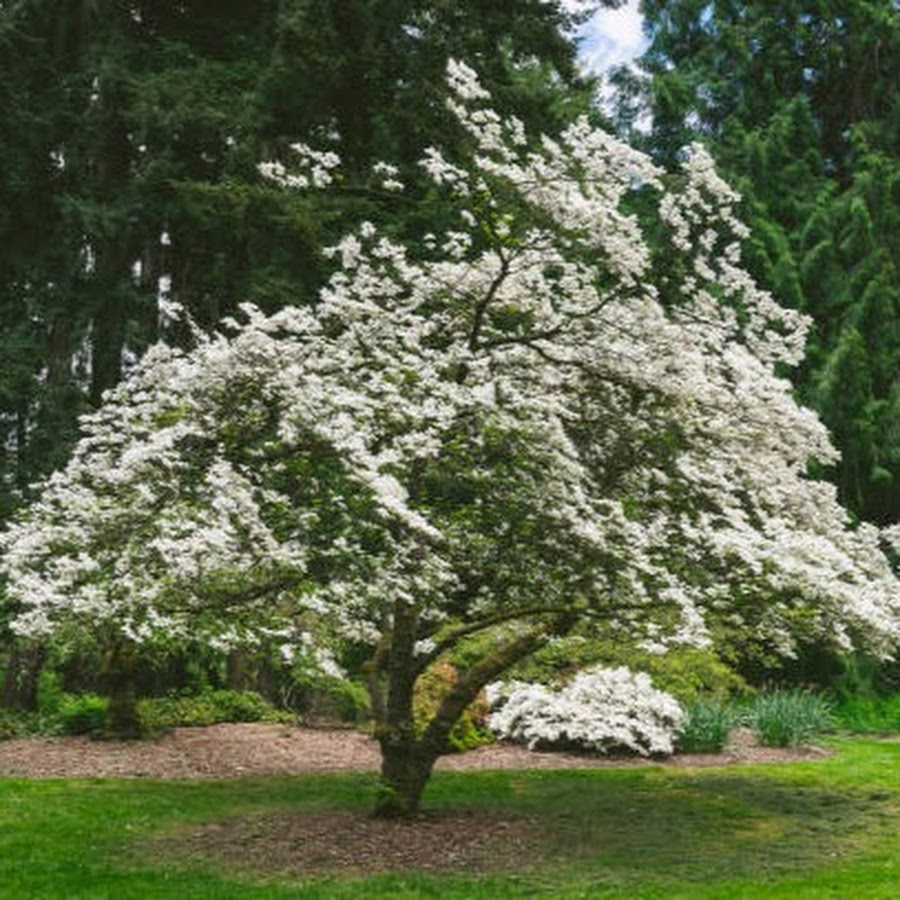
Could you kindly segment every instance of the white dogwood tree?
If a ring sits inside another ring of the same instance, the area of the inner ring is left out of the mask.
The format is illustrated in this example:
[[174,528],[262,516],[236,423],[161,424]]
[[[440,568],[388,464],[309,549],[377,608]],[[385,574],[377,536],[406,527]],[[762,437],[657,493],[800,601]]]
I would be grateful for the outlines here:
[[[484,685],[543,643],[589,621],[596,631],[663,652],[675,643],[705,644],[728,628],[789,653],[798,634],[887,654],[897,642],[900,590],[884,550],[885,535],[866,525],[851,529],[830,485],[808,478],[808,463],[834,459],[827,435],[812,413],[798,406],[779,371],[801,358],[806,322],[757,287],[740,262],[736,198],[699,147],[686,151],[682,171],[664,176],[646,157],[579,119],[558,136],[531,141],[518,121],[497,115],[472,71],[457,62],[449,68],[453,111],[468,136],[468,153],[452,159],[433,147],[422,161],[439,232],[403,242],[363,222],[333,249],[337,269],[315,304],[266,315],[252,308],[186,353],[158,345],[92,417],[72,459],[3,537],[3,563],[17,631],[28,636],[89,629],[130,645],[189,637],[228,647],[262,637],[328,665],[329,639],[343,635],[370,644],[368,675],[383,760],[381,814],[412,812],[455,721]],[[431,664],[474,635],[489,636],[422,732],[413,729],[414,684]],[[297,190],[327,186],[338,160],[300,145],[294,170],[268,164],[264,173]],[[393,169],[381,165],[386,189],[404,191]]]

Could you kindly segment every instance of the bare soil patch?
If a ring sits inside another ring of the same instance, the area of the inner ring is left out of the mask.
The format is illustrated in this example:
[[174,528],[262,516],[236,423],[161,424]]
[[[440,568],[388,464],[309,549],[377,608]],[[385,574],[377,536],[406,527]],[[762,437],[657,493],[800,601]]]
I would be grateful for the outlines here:
[[381,820],[365,814],[343,811],[274,814],[230,819],[184,830],[153,843],[153,855],[211,861],[227,868],[302,876],[320,874],[369,875],[406,870],[437,873],[457,871],[480,872],[508,871],[539,863],[544,858],[549,841],[537,817],[469,810],[425,811],[405,820]]
[[[84,737],[28,738],[0,742],[0,776],[40,778],[99,777],[181,779],[214,779],[269,775],[287,775],[335,771],[377,771],[380,761],[377,743],[360,731],[336,729],[323,730],[289,725],[253,723],[216,725],[203,728],[178,728],[153,740],[124,742],[92,740]],[[648,764],[646,759],[602,757],[598,755],[531,751],[516,745],[496,744],[439,759],[437,770],[584,768],[607,768]],[[759,746],[750,732],[738,729],[730,746],[721,754],[685,754],[654,761],[667,766],[687,767],[816,759],[829,753],[818,747],[768,748]]]

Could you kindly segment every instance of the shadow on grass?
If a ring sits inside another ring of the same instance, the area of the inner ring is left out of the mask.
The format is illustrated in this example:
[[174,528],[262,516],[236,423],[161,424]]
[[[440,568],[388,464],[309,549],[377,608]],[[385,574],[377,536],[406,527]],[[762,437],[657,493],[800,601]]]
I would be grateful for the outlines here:
[[[416,874],[429,884],[429,873],[466,878],[517,877],[535,891],[551,893],[566,884],[591,884],[598,893],[631,887],[644,893],[650,885],[721,884],[799,876],[849,859],[899,826],[898,792],[834,784],[811,769],[797,778],[781,767],[754,773],[661,770],[438,773],[429,789],[426,805],[432,812],[413,825],[415,840],[391,823],[374,823],[357,802],[351,815],[333,811],[348,809],[346,788],[333,794],[331,804],[320,793],[313,802],[281,807],[274,816],[233,815],[180,829],[167,844],[177,864],[179,842],[190,855],[189,866],[225,867],[236,878],[274,877],[278,880],[313,877]],[[493,846],[494,836],[459,833],[478,817],[502,819],[504,849]],[[440,850],[456,848],[447,864],[440,861]],[[477,852],[464,849],[468,839]]]
[[[505,786],[494,781],[482,787],[482,794],[512,809],[539,814],[544,825],[545,851],[541,868],[561,867],[586,873],[602,871],[615,883],[637,883],[655,879],[688,881],[725,881],[795,874],[852,856],[900,826],[900,792],[823,784],[817,778],[781,780],[779,774],[681,773],[648,770],[630,773],[536,772],[507,775]],[[460,793],[447,784],[447,798]],[[443,802],[444,790],[435,800]]]

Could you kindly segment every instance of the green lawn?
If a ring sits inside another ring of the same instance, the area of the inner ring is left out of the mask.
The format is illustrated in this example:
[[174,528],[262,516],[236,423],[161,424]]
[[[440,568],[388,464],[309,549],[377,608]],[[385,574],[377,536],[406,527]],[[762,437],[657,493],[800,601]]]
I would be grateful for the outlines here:
[[243,898],[446,897],[473,898],[523,897],[772,898],[894,898],[900,895],[900,741],[840,740],[836,757],[806,763],[696,770],[666,770],[658,766],[598,771],[447,773],[437,774],[425,798],[429,808],[489,809],[510,815],[539,813],[546,826],[544,861],[507,875],[424,875],[413,872],[364,878],[322,878],[299,881],[283,875],[241,870],[239,859],[226,871],[216,862],[162,855],[158,839],[193,824],[280,810],[366,809],[375,783],[371,775],[282,778],[203,783],[97,780],[59,781],[0,780],[0,898]]

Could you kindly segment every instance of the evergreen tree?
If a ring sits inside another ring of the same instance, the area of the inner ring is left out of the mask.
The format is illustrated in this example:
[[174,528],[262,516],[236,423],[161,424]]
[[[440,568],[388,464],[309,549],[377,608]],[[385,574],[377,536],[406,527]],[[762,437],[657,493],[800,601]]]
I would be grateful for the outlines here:
[[[374,195],[368,173],[373,161],[388,157],[413,170],[426,142],[443,133],[445,89],[441,73],[449,55],[465,58],[480,69],[504,110],[513,109],[531,125],[557,126],[573,105],[586,107],[591,91],[578,78],[569,34],[574,19],[558,3],[475,0],[462,6],[437,0],[240,2],[236,0],[194,0],[180,4],[151,0],[122,4],[112,0],[26,1],[0,5],[0,154],[0,485],[0,522],[28,483],[63,463],[76,431],[76,416],[119,380],[124,366],[158,335],[161,294],[185,307],[206,328],[247,300],[270,312],[300,297],[312,297],[325,274],[318,250],[338,236],[347,205],[371,204]],[[308,201],[276,190],[258,178],[258,161],[288,155],[288,145],[297,139],[338,150],[349,167],[344,193],[338,200]],[[395,200],[398,226],[417,227],[423,215]],[[392,214],[377,196],[381,217]]]
[[900,450],[897,446],[900,356],[898,268],[900,261],[900,17],[894,0],[737,2],[731,0],[662,2],[646,0],[642,6],[651,43],[641,62],[643,76],[616,75],[624,101],[619,125],[632,125],[641,104],[653,114],[653,128],[645,140],[657,158],[671,161],[685,144],[697,139],[709,145],[723,172],[745,196],[745,214],[753,230],[748,249],[753,273],[785,302],[811,315],[815,322],[808,358],[794,380],[803,399],[816,407],[832,430],[844,456],[833,473],[843,501],[857,515],[884,523],[900,519]]

